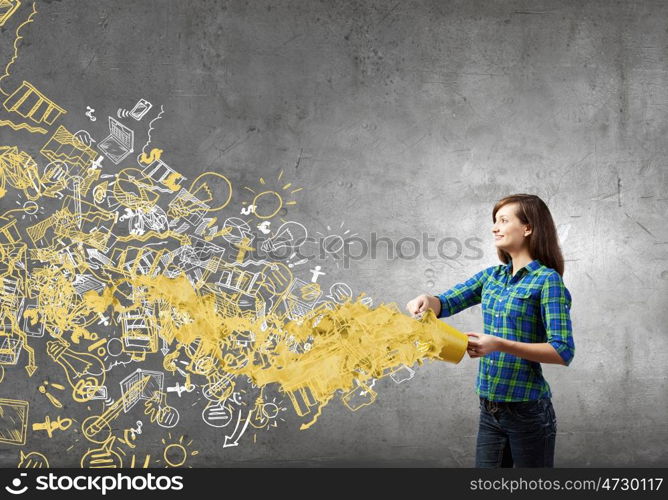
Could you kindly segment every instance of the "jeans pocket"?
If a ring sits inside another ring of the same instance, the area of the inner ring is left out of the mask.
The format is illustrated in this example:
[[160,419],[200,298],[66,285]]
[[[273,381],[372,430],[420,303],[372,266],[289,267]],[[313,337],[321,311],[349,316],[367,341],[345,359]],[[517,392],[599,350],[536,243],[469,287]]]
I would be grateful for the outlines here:
[[509,412],[519,421],[527,423],[534,423],[532,422],[543,423],[546,421],[546,412],[545,399],[529,401],[516,404],[509,408]]

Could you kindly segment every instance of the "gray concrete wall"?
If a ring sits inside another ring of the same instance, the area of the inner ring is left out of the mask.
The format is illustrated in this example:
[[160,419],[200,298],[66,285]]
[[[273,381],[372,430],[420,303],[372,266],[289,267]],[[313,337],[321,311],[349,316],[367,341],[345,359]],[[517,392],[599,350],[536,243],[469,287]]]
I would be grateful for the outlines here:
[[[152,133],[173,167],[192,178],[205,169],[225,173],[238,190],[228,216],[239,212],[244,185],[257,186],[259,177],[274,180],[282,169],[285,181],[304,188],[284,216],[302,222],[313,235],[349,232],[369,241],[372,233],[398,241],[401,237],[469,240],[478,251],[448,243],[446,259],[438,256],[434,242],[430,256],[387,259],[381,244],[378,257],[352,260],[349,267],[324,261],[325,284],[343,281],[380,301],[403,304],[418,293],[439,293],[497,261],[491,234],[491,210],[497,199],[515,192],[536,193],[546,201],[559,228],[566,261],[565,283],[571,292],[576,355],[571,367],[545,366],[558,420],[555,466],[668,466],[668,333],[667,131],[668,89],[668,3],[660,1],[266,1],[60,1],[39,2],[35,23],[26,27],[20,55],[9,81],[29,80],[69,111],[62,123],[73,131],[85,127],[103,138],[106,117],[144,97],[166,111]],[[253,465],[425,465],[458,467],[473,466],[478,415],[474,385],[477,362],[465,358],[460,364],[426,363],[409,382],[397,385],[385,379],[377,384],[378,402],[352,414],[337,399],[327,406],[315,427],[301,432],[294,416],[232,449],[220,447],[224,436],[185,411],[175,435],[186,433],[200,453],[188,460],[192,466]],[[0,387],[0,398],[34,397],[35,419],[54,411],[40,399],[21,367],[12,367]],[[30,438],[27,447],[47,451],[57,465],[78,466],[79,457],[54,456],[71,441]],[[477,306],[447,320],[464,331],[482,331],[481,308]],[[35,152],[44,138],[0,127],[1,144],[14,141]],[[142,444],[142,452],[161,455],[160,429]],[[0,456],[5,467],[17,463],[17,447],[2,445]],[[10,56],[11,30],[4,30],[2,58]],[[93,125],[84,114],[91,105],[99,119]]]

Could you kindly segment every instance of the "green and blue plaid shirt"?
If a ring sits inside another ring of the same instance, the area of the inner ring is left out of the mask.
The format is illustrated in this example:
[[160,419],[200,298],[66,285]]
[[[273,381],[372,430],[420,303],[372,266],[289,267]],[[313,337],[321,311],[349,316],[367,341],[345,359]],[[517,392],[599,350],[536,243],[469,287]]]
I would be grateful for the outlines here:
[[[437,296],[442,304],[439,318],[448,317],[476,304],[482,304],[484,334],[494,335],[513,341],[539,343],[549,342],[568,365],[572,361],[575,349],[570,316],[571,296],[561,277],[554,269],[546,267],[536,258],[512,276],[512,262],[486,268],[470,278]],[[541,364],[509,354],[496,351],[479,358],[479,365],[476,383],[476,393],[492,401],[526,401],[552,397],[550,386],[543,376]]]

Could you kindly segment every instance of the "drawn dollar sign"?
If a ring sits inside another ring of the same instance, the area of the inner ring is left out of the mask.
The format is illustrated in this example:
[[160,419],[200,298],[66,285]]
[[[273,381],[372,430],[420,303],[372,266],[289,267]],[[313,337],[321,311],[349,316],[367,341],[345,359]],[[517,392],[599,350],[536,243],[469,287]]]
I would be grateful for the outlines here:
[[163,150],[157,148],[153,148],[148,156],[146,153],[142,153],[140,158],[140,162],[144,164],[148,165],[160,159]]

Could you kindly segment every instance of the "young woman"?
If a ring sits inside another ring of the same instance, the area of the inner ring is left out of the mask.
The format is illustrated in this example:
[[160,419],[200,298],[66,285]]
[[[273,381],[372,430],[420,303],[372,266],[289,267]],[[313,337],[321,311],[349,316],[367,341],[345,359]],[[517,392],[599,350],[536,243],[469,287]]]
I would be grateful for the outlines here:
[[480,399],[480,418],[476,449],[476,467],[553,467],[556,431],[556,417],[551,401],[551,388],[542,373],[541,363],[553,363],[568,366],[573,358],[575,349],[570,316],[571,296],[562,280],[564,264],[553,219],[545,203],[536,195],[516,194],[502,199],[492,208],[493,231],[498,257],[504,264],[486,268],[470,278],[437,296],[421,295],[410,301],[406,306],[409,313],[416,315],[430,308],[440,317],[447,317],[482,302],[484,333],[469,332],[468,354],[472,358],[480,358],[475,390]]

